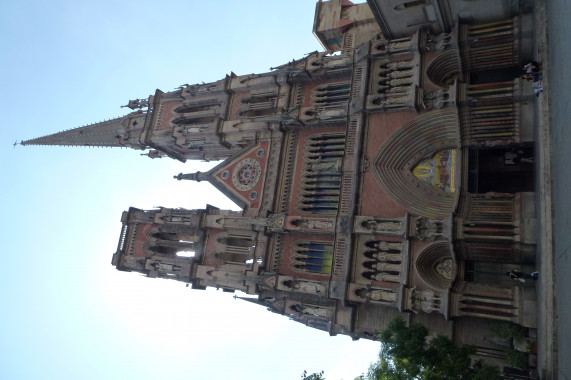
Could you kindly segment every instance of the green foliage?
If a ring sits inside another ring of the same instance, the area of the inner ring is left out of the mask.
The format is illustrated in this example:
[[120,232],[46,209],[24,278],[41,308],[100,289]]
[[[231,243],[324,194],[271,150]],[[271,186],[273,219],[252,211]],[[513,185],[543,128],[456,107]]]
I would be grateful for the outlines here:
[[313,373],[309,375],[308,375],[306,370],[304,370],[301,377],[302,380],[325,380],[324,373],[324,371],[322,371],[318,373]]
[[517,341],[521,340],[526,338],[526,329],[521,326],[515,324],[504,322],[494,323],[489,326],[490,331],[495,335],[501,338],[508,339],[512,338]]
[[[428,335],[428,329],[420,323],[415,323],[407,327],[404,320],[398,318],[391,321],[388,326],[380,335],[381,345],[379,360],[371,365],[365,375],[359,376],[353,380],[455,380],[494,380],[503,378],[498,368],[477,362],[473,364],[471,356],[476,352],[474,347],[466,345],[457,348],[447,337],[442,336],[434,337]],[[527,354],[514,350],[513,357],[520,361],[516,366],[521,368],[527,366]],[[323,371],[309,375],[304,371],[302,375],[302,380],[325,380]],[[508,327],[501,327],[506,331],[513,328],[508,325]],[[513,329],[509,334],[517,333],[517,329]],[[519,365],[524,359],[526,365]]]
[[383,331],[380,337],[382,345],[378,361],[371,365],[366,376],[360,378],[359,380],[431,380],[454,379],[492,380],[502,378],[497,368],[478,364],[473,366],[471,357],[475,352],[475,348],[471,346],[456,347],[447,337],[441,336],[434,338],[428,336],[428,330],[424,325],[417,323],[407,327],[403,319],[395,319],[389,323],[387,329]]
[[487,365],[483,365],[479,363],[475,367],[475,372],[473,380],[481,380],[498,379],[502,379],[503,377],[500,372],[498,367]]
[[528,367],[529,363],[529,361],[528,363],[529,357],[528,353],[520,351],[514,349],[510,349],[507,353],[507,360],[509,365],[518,368],[523,368],[521,369]]

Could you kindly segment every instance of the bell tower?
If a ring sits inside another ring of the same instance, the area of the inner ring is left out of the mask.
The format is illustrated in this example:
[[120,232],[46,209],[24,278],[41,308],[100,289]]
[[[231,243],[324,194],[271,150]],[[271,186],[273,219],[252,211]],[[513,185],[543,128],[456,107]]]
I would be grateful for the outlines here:
[[192,259],[201,253],[204,237],[204,233],[199,228],[203,210],[182,210],[162,208],[158,210],[146,211],[131,207],[128,211],[124,212],[121,219],[123,225],[117,251],[113,256],[112,262],[119,270],[140,272],[146,274],[150,277],[165,277],[187,282],[191,280]]
[[211,286],[231,291],[240,290],[252,294],[256,293],[256,282],[260,265],[265,259],[264,228],[272,223],[266,218],[251,218],[242,216],[241,212],[222,210],[208,205],[206,209],[198,210],[172,209],[143,210],[132,208],[123,213],[121,220],[123,224],[117,250],[113,256],[112,263],[118,270],[139,272],[148,276],[170,279],[191,283],[195,289]]
[[290,94],[290,86],[287,81],[289,73],[288,68],[278,68],[278,70],[262,74],[238,76],[233,73],[215,82],[191,85],[185,84],[170,92],[157,91],[146,99],[131,100],[124,106],[133,110],[130,114],[114,119],[64,131],[34,139],[22,141],[20,145],[46,145],[108,147],[128,147],[140,150],[149,150],[147,155],[152,158],[159,158],[165,156],[184,162],[188,159],[211,161],[223,160],[233,156],[261,138],[267,139],[276,134],[280,122],[293,118],[287,111]]

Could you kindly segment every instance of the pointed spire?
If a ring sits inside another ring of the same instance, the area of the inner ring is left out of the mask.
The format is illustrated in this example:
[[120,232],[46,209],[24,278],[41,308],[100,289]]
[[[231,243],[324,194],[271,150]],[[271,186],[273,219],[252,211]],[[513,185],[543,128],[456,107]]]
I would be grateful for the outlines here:
[[131,147],[137,149],[143,149],[146,147],[139,142],[139,136],[142,130],[145,120],[146,112],[138,111],[128,115],[89,125],[63,131],[53,134],[29,140],[22,141],[21,145],[49,145],[72,146],[123,147]]
[[245,297],[234,295],[233,298],[235,299],[239,299],[248,302],[253,303],[258,305],[267,306],[264,302],[257,297]]

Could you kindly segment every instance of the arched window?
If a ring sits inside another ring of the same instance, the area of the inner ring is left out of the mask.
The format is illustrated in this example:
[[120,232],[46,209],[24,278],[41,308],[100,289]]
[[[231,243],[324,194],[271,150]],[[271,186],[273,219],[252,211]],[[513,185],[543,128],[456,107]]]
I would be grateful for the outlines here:
[[181,117],[174,120],[173,121],[174,124],[181,125],[205,124],[207,124],[213,122],[216,118],[217,117],[213,115],[211,116],[207,116],[185,117]]
[[151,236],[156,239],[163,240],[177,241],[180,240],[177,233],[169,232],[156,232],[151,235]]
[[246,247],[250,248],[255,246],[255,242],[253,239],[246,237],[223,236],[222,236],[218,237],[217,237],[216,241],[220,244],[228,246],[239,247]]
[[178,251],[176,254],[176,256],[181,257],[194,257],[196,252],[187,250],[188,251]]
[[186,113],[201,112],[209,110],[215,107],[220,106],[220,101],[213,99],[187,104],[185,104],[175,109],[175,112],[180,113]]
[[241,99],[241,104],[242,104],[238,113],[239,117],[258,117],[270,115],[274,114],[277,103],[278,95],[272,92],[263,93],[253,94],[251,96]]
[[253,263],[252,255],[247,252],[216,252],[212,254],[214,258],[223,262],[224,263],[245,264]]
[[226,263],[247,263],[250,259],[254,259],[254,252],[256,244],[256,240],[249,234],[240,235],[240,234],[221,233],[213,240],[217,250],[213,255],[216,260],[221,260]]
[[291,258],[291,266],[293,270],[300,272],[304,272],[320,274],[330,274],[333,260],[333,245],[329,242],[298,241],[293,246]]
[[167,247],[158,245],[154,245],[149,247],[149,251],[159,254],[164,255],[174,255],[177,253],[177,249],[172,247]]
[[322,85],[315,87],[312,92],[312,103],[313,109],[320,111],[322,110],[334,108],[344,108],[347,106],[351,91],[351,87],[350,82],[337,82]]
[[304,160],[304,170],[301,182],[298,206],[298,210],[304,212],[314,214],[336,214],[338,209],[340,196],[341,182],[341,168],[345,145],[345,133],[332,133],[328,134],[310,136],[306,141]]

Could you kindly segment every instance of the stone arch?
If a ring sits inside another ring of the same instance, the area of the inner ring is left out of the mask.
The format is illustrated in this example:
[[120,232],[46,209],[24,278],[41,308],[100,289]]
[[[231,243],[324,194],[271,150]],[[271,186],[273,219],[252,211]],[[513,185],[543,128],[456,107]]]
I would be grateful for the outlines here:
[[146,256],[147,257],[151,257],[156,255],[163,256],[175,256],[178,250],[176,249],[177,248],[164,246],[154,242],[152,243],[148,243],[143,246],[143,250]]
[[456,265],[453,257],[453,253],[451,245],[448,241],[440,241],[431,244],[424,249],[419,255],[415,263],[415,267],[421,279],[434,289],[443,290],[449,288],[456,275]]
[[217,118],[217,116],[213,115],[208,115],[206,116],[184,116],[177,118],[173,121],[174,124],[179,125],[183,125],[204,124],[208,124],[214,122]]
[[[446,192],[438,189],[425,182],[418,180],[412,172],[419,162],[444,149],[458,148],[460,144],[459,125],[458,117],[454,109],[443,109],[429,112],[419,116],[397,129],[381,146],[376,155],[373,162],[373,171],[376,178],[389,197],[413,213],[430,218],[445,218],[453,211],[457,203],[458,192]],[[456,154],[456,161],[459,161],[460,154]],[[460,163],[456,162],[455,166],[460,168]]]
[[330,241],[299,240],[294,242],[291,253],[289,267],[294,271],[300,273],[309,273],[323,275],[328,275],[332,272],[334,244]]
[[208,99],[203,101],[184,103],[175,109],[174,112],[183,114],[188,113],[201,112],[210,110],[216,107],[220,106],[221,102],[217,99]]
[[461,62],[458,50],[456,49],[451,49],[443,52],[430,63],[426,72],[428,78],[435,84],[441,87],[449,87],[457,76],[462,72],[461,66]]
[[229,264],[242,264],[246,263],[250,260],[253,260],[252,256],[247,254],[242,253],[238,253],[223,251],[214,251],[211,255],[214,260],[222,263]]

